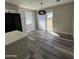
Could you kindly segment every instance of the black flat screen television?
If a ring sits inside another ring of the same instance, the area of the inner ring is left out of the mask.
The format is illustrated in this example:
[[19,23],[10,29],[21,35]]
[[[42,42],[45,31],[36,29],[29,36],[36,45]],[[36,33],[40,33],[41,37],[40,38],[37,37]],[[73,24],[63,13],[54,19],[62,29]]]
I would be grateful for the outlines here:
[[22,31],[22,28],[20,15],[19,13],[5,13],[5,33],[8,32],[16,30]]

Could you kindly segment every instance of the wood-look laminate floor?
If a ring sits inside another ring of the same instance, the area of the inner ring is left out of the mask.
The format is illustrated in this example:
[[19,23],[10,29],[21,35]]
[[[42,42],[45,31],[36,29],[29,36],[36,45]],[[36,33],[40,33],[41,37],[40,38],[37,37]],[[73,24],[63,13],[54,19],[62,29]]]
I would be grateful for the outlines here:
[[73,43],[74,45],[73,40],[68,39],[60,37],[61,36],[56,36],[47,32],[43,31],[35,30],[37,31],[33,31],[29,33],[28,38],[30,39],[28,43],[29,45],[29,49],[31,54],[31,58],[29,59],[73,59],[73,53],[74,55],[73,50],[74,50],[73,45]]

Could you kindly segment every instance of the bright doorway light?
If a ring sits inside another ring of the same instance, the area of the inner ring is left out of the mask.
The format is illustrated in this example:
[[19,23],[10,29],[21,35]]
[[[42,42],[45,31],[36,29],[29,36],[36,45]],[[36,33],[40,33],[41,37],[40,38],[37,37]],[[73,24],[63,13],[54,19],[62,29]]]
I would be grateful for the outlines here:
[[53,12],[47,12],[47,31],[53,31]]

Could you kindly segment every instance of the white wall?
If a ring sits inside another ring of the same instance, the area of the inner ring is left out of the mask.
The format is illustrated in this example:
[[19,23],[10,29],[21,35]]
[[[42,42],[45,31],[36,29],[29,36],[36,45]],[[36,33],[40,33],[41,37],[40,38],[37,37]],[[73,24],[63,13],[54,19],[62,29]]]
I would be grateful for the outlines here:
[[54,31],[59,32],[69,33],[73,34],[73,28],[74,30],[73,26],[74,28],[73,24],[74,18],[73,20],[74,15],[73,17],[74,10],[73,12],[74,7],[73,3],[69,3],[71,4],[67,4],[55,7],[54,14],[53,13],[54,17],[53,19],[54,19],[53,23],[54,23],[53,29]]
[[14,13],[18,13],[18,6],[13,4],[7,3],[5,3],[5,12]]

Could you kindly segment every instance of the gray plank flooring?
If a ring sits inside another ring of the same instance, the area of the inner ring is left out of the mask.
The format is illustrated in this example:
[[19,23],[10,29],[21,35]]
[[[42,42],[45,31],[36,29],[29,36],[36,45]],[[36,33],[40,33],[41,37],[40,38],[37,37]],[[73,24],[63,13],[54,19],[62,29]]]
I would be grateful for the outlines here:
[[73,59],[73,55],[74,53],[73,50],[74,52],[73,44],[74,44],[73,40],[68,39],[66,38],[58,37],[54,35],[44,31],[35,30],[37,31],[34,31],[30,32],[28,36],[29,40],[28,45],[29,45],[29,49],[31,52],[31,58],[29,59]]

